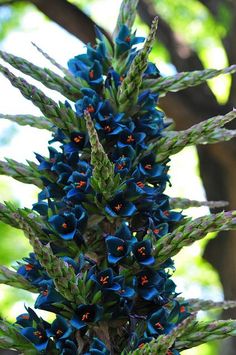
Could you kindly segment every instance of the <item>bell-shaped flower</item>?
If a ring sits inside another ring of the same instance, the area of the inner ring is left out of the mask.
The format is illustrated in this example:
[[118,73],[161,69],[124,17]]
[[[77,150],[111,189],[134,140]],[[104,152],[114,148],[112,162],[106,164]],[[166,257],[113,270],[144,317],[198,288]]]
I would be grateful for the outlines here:
[[151,314],[147,321],[147,331],[148,335],[154,336],[163,334],[167,334],[174,328],[174,324],[169,322],[168,317],[168,311],[164,308],[163,307]]
[[93,119],[96,115],[100,103],[100,99],[97,93],[93,89],[87,88],[83,88],[85,89],[81,89],[81,91],[84,96],[75,103],[76,113],[79,115],[77,116],[83,117],[84,115],[84,111],[88,111]]
[[153,153],[151,153],[142,158],[141,160],[139,166],[138,164],[138,169],[141,174],[141,176],[145,177],[158,178],[156,177],[161,178],[164,173],[165,175],[165,166],[160,164],[155,163],[155,157]]
[[70,212],[65,212],[59,215],[54,215],[48,219],[49,222],[62,239],[67,240],[72,240],[74,237],[76,233],[77,222],[76,219],[75,214]]
[[132,34],[130,30],[126,25],[122,25],[120,28],[120,30],[115,40],[117,52],[117,55],[120,55],[129,50],[133,47],[132,46],[143,42],[145,38],[141,37],[135,37],[135,34]]
[[53,338],[56,343],[56,347],[61,350],[61,347],[65,340],[69,338],[71,336],[72,332],[72,328],[69,323],[66,319],[59,315],[58,314],[56,318],[51,325],[51,328],[47,329],[46,332],[49,337],[53,337]]
[[49,311],[53,311],[54,309],[53,304],[56,303],[61,303],[65,301],[65,300],[56,290],[54,284],[52,280],[44,280],[46,281],[42,281],[38,284],[40,293],[35,302],[35,303],[34,307],[40,309],[48,310]]
[[98,322],[101,318],[103,313],[103,309],[102,307],[98,305],[83,304],[79,306],[78,306],[71,320],[71,325],[75,328],[79,330],[87,327],[90,323],[94,323]]
[[152,251],[152,245],[150,240],[144,240],[133,244],[132,249],[133,254],[135,258],[138,263],[144,266],[148,266],[154,264],[155,260],[153,256],[151,255]]
[[102,271],[97,274],[92,274],[90,277],[90,279],[94,281],[99,289],[103,291],[118,291],[120,290],[120,286],[115,280],[115,276],[114,278],[113,272],[111,268],[109,268],[107,269]]
[[124,194],[125,193],[119,193],[115,195],[115,197],[110,201],[109,201],[105,207],[105,209],[106,213],[113,217],[129,217],[133,215],[136,211],[137,210],[134,204],[131,202],[125,199]]
[[144,149],[145,149],[146,145],[145,145],[144,141],[146,137],[146,134],[142,132],[136,133],[132,131],[129,129],[124,129],[120,135],[119,134],[119,139],[117,143],[118,148],[122,148],[127,146],[131,146],[135,149],[138,145],[139,146]]
[[137,291],[140,297],[148,301],[151,301],[158,297],[162,291],[165,283],[165,276],[164,278],[162,274],[151,269],[145,268],[145,269],[138,273],[135,280]]
[[73,132],[70,137],[70,142],[66,144],[63,145],[63,152],[66,154],[70,154],[70,153],[82,151],[87,145],[88,143],[88,135],[84,133],[80,132]]

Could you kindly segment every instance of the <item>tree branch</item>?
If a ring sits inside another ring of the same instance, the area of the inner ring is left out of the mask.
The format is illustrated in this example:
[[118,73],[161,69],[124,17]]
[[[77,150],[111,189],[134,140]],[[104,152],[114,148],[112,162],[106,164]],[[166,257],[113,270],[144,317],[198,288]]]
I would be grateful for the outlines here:
[[[95,44],[95,22],[90,18],[81,10],[73,4],[65,0],[26,0],[33,4],[42,12],[47,16],[83,42],[88,43]],[[98,26],[103,33],[110,37],[108,33],[103,29]]]

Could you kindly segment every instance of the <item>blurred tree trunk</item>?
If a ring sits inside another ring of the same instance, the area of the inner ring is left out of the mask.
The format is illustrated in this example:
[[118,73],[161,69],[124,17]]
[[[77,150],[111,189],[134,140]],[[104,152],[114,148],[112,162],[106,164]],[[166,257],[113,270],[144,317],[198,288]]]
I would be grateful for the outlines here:
[[[201,174],[208,199],[213,200],[228,200],[231,208],[236,208],[236,141],[228,143],[224,143],[198,148]],[[169,94],[161,101],[161,106],[165,111],[167,115],[174,118],[178,129],[184,129],[204,119],[230,111],[234,105],[236,97],[236,74],[232,78],[231,92],[228,103],[220,106],[207,84],[186,90],[179,93]],[[203,256],[217,269],[224,289],[225,299],[236,299],[236,284],[235,280],[236,268],[236,232],[230,232],[219,235],[216,239],[209,241]],[[28,0],[47,16],[83,41],[94,43],[94,22],[81,10],[66,0]],[[182,40],[180,34],[175,33],[169,24],[160,17],[158,36],[159,40],[165,45],[170,54],[172,62],[178,71],[190,71],[204,68],[197,53],[192,50],[190,46]],[[228,0],[198,0],[208,9],[211,14],[219,19],[219,7],[223,5],[232,14],[231,27],[223,41],[230,65],[236,63],[236,48],[235,43],[236,21],[236,1]],[[153,18],[158,12],[158,6],[155,6],[155,0],[139,0],[138,11],[141,18],[146,24],[150,25]],[[236,343],[236,338],[232,339],[227,344],[227,352],[225,346],[222,354],[235,355]],[[223,315],[236,319],[236,311],[231,310]]]

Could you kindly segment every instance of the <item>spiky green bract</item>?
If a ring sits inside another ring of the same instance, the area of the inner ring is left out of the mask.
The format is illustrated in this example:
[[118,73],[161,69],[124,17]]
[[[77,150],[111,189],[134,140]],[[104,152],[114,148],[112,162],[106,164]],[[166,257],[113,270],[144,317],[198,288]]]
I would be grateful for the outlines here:
[[192,200],[184,198],[170,198],[170,205],[172,209],[176,209],[177,208],[182,209],[186,209],[192,207],[199,207],[206,206],[210,208],[219,208],[227,206],[229,203],[226,201],[202,201]]
[[102,194],[106,198],[104,199],[109,199],[114,193],[117,189],[120,183],[120,178],[119,174],[115,175],[114,170],[114,165],[109,159],[105,152],[103,147],[100,142],[90,114],[86,110],[84,113],[91,146],[91,163],[93,166],[93,174],[91,180],[91,184],[95,191]]
[[118,93],[118,103],[120,112],[124,112],[128,114],[131,108],[136,105],[140,87],[142,82],[142,78],[143,74],[147,67],[148,63],[148,57],[151,50],[156,37],[156,35],[158,24],[158,17],[155,17],[152,23],[150,33],[146,40],[142,49],[138,53],[135,57],[125,78],[119,88]]
[[26,290],[30,292],[37,293],[38,291],[39,290],[35,287],[23,277],[19,274],[11,270],[4,266],[0,266],[0,284],[5,284],[14,287]]
[[175,348],[181,351],[182,350],[194,347],[210,341],[222,339],[226,338],[230,336],[236,336],[236,320],[219,320],[212,322],[200,322],[191,326],[187,329],[186,333],[182,334],[177,340],[175,344]]
[[31,166],[20,163],[12,159],[7,159],[6,157],[6,162],[2,161],[0,161],[0,175],[6,175],[11,177],[23,183],[32,184],[36,185],[37,187],[42,188],[43,186],[42,182],[40,178],[40,172],[39,172],[35,163],[31,162],[32,164]]
[[38,107],[41,111],[48,119],[52,123],[63,131],[67,135],[76,130],[81,129],[80,122],[81,122],[72,109],[67,107],[63,104],[59,102],[59,105],[53,100],[45,95],[41,90],[30,84],[22,78],[16,76],[12,73],[4,66],[0,65],[0,71],[11,83],[14,87],[18,88],[23,96],[27,99],[33,102],[34,105]]
[[221,115],[208,119],[197,124],[184,131],[168,131],[164,137],[153,143],[149,145],[148,150],[152,151],[157,155],[156,160],[158,162],[164,161],[168,157],[177,153],[185,147],[189,145],[206,144],[210,144],[215,143],[221,141],[225,141],[230,139],[236,136],[236,131],[234,130],[232,131],[220,128],[229,122],[236,118],[236,111],[233,110],[225,115]]
[[54,131],[55,130],[53,126],[44,116],[24,115],[25,114],[12,115],[0,114],[0,119],[6,119],[16,123],[23,126],[28,125],[35,128],[41,129],[45,129],[50,131]]
[[75,100],[79,98],[81,94],[80,95],[80,90],[81,86],[77,81],[70,76],[68,80],[66,76],[64,78],[55,73],[49,69],[45,68],[43,69],[24,59],[0,50],[0,56],[3,60],[22,72],[23,73],[30,76],[44,85],[50,89],[55,90],[60,93],[64,96],[71,100]]
[[220,309],[224,310],[232,308],[236,308],[236,301],[223,301],[215,302],[211,300],[197,299],[199,298],[188,299],[186,300],[180,297],[180,298],[177,299],[181,302],[187,302],[189,311],[194,312],[200,311],[203,310],[207,310],[205,311],[216,309]]
[[40,263],[45,269],[50,278],[54,281],[55,286],[59,293],[68,300],[76,304],[82,303],[86,303],[86,300],[82,296],[79,289],[77,284],[76,275],[73,268],[72,268],[66,263],[61,259],[54,255],[51,248],[49,244],[43,245],[40,241],[35,235],[34,231],[30,231],[32,233],[28,232],[29,240]]
[[232,65],[232,66],[224,68],[219,70],[215,69],[208,69],[196,71],[179,73],[175,75],[162,78],[154,79],[143,79],[142,89],[149,89],[153,92],[158,93],[161,97],[165,96],[169,92],[175,92],[186,89],[186,88],[199,85],[210,79],[222,74],[228,74],[228,73],[232,74],[236,72],[236,65]]
[[201,239],[205,237],[208,233],[212,232],[216,232],[236,229],[236,211],[229,211],[227,212],[221,212],[217,214],[213,214],[206,216],[200,217],[194,220],[185,223],[177,228],[171,233],[167,234],[157,241],[154,252],[155,256],[156,262],[155,266],[158,267],[169,258],[175,255],[184,247],[190,245],[196,241]]
[[181,336],[184,332],[185,333],[189,326],[196,323],[195,319],[197,315],[193,314],[184,320],[175,328],[169,334],[165,335],[161,335],[157,338],[146,344],[140,349],[138,349],[132,352],[128,353],[128,355],[166,355],[168,351],[173,345],[177,338]]
[[12,349],[16,350],[23,351],[23,354],[28,355],[35,355],[39,354],[39,353],[31,342],[26,338],[18,332],[17,328],[14,326],[5,321],[1,320],[0,321],[0,349],[8,349],[6,350]]
[[63,73],[67,76],[71,76],[71,73],[65,68],[61,65],[54,60],[56,59],[54,59],[44,51],[33,42],[31,42],[33,46],[37,49],[39,53],[43,55],[49,62],[57,68]]
[[132,29],[135,20],[136,14],[136,9],[138,2],[138,0],[123,0],[121,4],[119,13],[115,30],[114,31],[114,38],[117,35],[122,25],[126,25],[128,28]]

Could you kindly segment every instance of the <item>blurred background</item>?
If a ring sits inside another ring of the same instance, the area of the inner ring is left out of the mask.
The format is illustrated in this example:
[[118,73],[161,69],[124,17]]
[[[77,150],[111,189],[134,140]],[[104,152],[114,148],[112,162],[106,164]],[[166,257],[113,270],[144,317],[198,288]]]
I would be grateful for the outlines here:
[[[160,20],[157,40],[150,58],[159,68],[163,76],[174,74],[178,71],[186,71],[207,68],[220,68],[236,62],[235,32],[236,28],[236,5],[234,0],[139,0],[138,15],[135,25],[138,35],[146,35],[153,17],[158,14]],[[31,41],[35,43],[62,65],[66,66],[68,59],[85,51],[84,42],[95,42],[94,22],[109,33],[113,32],[121,0],[0,0],[0,49],[25,58],[42,67],[48,67],[54,70],[42,55],[32,46]],[[172,186],[166,193],[174,197],[183,197],[199,200],[227,200],[230,204],[229,208],[236,208],[236,168],[235,141],[197,148],[187,148],[172,158],[170,171]],[[207,239],[183,250],[175,259],[177,271],[173,277],[178,286],[178,290],[186,298],[236,299],[236,284],[235,280],[236,262],[235,254],[236,244],[234,233],[230,232],[220,236],[209,235]],[[232,77],[228,75],[211,80],[207,84],[175,94],[169,94],[159,103],[168,116],[174,118],[177,129],[185,129],[200,121],[218,114],[230,111],[234,105],[236,94],[236,76]],[[34,160],[34,151],[47,156],[47,142],[51,136],[48,132],[15,125],[6,120],[0,119],[0,160],[9,157],[19,161]],[[28,254],[30,247],[21,232],[0,223],[0,263],[9,266]],[[38,110],[29,102],[1,76],[0,81],[0,114],[40,114]],[[21,207],[31,207],[37,198],[38,191],[35,187],[22,184],[8,177],[0,176],[0,202],[8,200],[14,201]],[[0,316],[14,322],[16,316],[24,310],[24,304],[33,306],[34,300],[29,293],[0,285]],[[221,353],[228,355],[235,355],[236,342],[232,339],[222,344],[212,343],[184,352],[183,355],[217,355]],[[236,318],[236,312],[232,310],[222,315],[216,312],[199,314],[202,319],[215,319],[220,316]],[[186,211],[187,215],[195,217],[209,213],[207,208],[193,208]],[[64,100],[58,94],[41,86],[46,94],[57,100]],[[27,77],[28,81],[40,87],[39,83]]]

